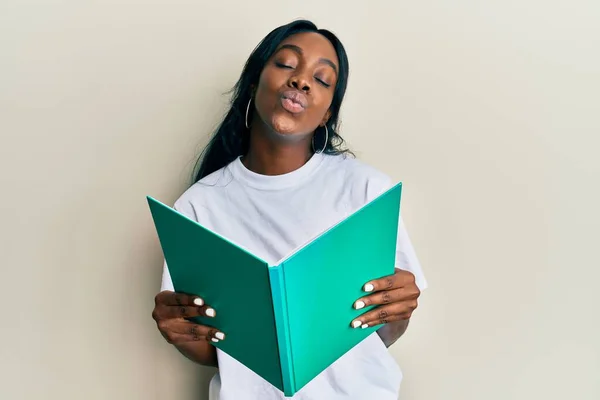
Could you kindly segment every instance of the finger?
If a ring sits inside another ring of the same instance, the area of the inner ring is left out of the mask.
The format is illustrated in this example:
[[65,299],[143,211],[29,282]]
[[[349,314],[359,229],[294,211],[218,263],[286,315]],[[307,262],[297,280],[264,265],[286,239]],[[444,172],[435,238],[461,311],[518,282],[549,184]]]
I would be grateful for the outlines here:
[[352,325],[354,326],[352,327],[365,329],[370,327],[374,327],[379,325],[383,325],[392,322],[411,319],[409,314],[401,314],[399,315],[392,315],[385,318],[378,319],[374,321],[368,321],[363,323],[362,321],[360,325],[356,326]]
[[159,329],[167,341],[172,344],[177,344],[196,341],[208,341],[208,328],[182,320],[177,321],[171,320],[167,320],[167,322],[163,321],[159,323]]
[[360,309],[374,305],[383,305],[388,304],[402,300],[412,294],[408,293],[402,289],[393,289],[391,290],[386,290],[374,293],[374,294],[356,300],[353,306],[356,309]]
[[163,335],[166,341],[171,344],[176,345],[188,343],[195,341],[206,340],[202,339],[198,338],[199,339],[192,338],[188,335],[175,333],[173,332],[169,332],[171,333],[163,333]]
[[399,288],[410,284],[415,282],[415,277],[411,272],[397,268],[396,268],[394,274],[390,275],[368,282],[362,287],[365,292],[371,292],[385,290],[389,290],[395,288]]
[[217,337],[207,336],[196,336],[189,334],[181,334],[173,332],[169,332],[164,334],[163,335],[168,343],[176,345],[188,343],[192,342],[207,341],[215,343],[219,342],[225,338],[224,334],[222,339],[218,339]]
[[409,300],[416,300],[420,295],[420,291],[416,285],[405,286],[398,289],[384,290],[376,292],[374,294],[357,299],[353,305],[354,309],[360,309],[374,305],[382,305]]
[[351,322],[351,326],[355,328],[362,327],[366,328],[367,327],[376,325],[378,321],[387,321],[381,323],[386,323],[393,320],[406,319],[410,318],[412,312],[416,309],[418,304],[416,300],[409,300],[411,301],[398,302],[383,306],[379,306],[368,312],[356,318]]
[[225,339],[225,334],[217,329],[212,327],[197,324],[183,320],[168,320],[168,322],[164,322],[159,323],[159,328],[167,340],[177,340],[178,343],[184,342],[204,340],[207,341],[218,342]]
[[156,305],[175,306],[203,306],[205,302],[203,299],[197,296],[182,293],[178,293],[171,291],[162,291],[155,297],[155,301]]
[[156,307],[153,313],[153,317],[156,321],[164,319],[185,318],[191,318],[200,316],[204,316],[212,318],[216,316],[216,310],[211,307],[206,305],[201,307],[195,306],[165,306],[161,305]]

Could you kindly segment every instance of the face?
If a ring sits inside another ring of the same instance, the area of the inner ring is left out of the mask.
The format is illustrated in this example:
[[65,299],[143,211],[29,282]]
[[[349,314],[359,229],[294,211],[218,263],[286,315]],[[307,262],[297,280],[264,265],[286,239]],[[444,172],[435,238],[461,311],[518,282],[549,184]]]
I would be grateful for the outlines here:
[[302,136],[312,133],[319,125],[324,125],[330,115],[329,109],[331,105],[336,84],[339,64],[335,49],[327,39],[318,33],[308,32],[291,36],[281,43],[276,51],[266,64],[262,72],[256,89],[255,104],[261,122],[279,134],[291,136]]

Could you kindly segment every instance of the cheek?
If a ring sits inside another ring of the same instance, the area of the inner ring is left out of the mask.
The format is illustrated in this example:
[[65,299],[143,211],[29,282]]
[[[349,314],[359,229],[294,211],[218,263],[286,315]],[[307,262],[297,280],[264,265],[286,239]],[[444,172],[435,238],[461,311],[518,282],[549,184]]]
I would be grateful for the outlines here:
[[331,106],[332,96],[328,94],[315,98],[315,102],[313,103],[313,107],[310,118],[316,125],[320,124],[326,115]]
[[271,90],[267,87],[265,87],[263,81],[263,85],[259,85],[256,92],[255,105],[258,116],[265,124],[269,126],[277,132],[284,134],[293,133],[298,130],[299,121],[280,107],[279,104],[279,97],[276,91]]
[[260,77],[255,96],[256,108],[263,117],[267,117],[263,114],[272,112],[277,99],[278,88],[280,87],[277,82],[277,73],[268,70],[264,70]]
[[277,98],[276,93],[271,90],[263,85],[259,84],[256,92],[255,99],[255,107],[257,111],[259,116],[263,121],[268,122],[275,111],[276,107]]
[[261,90],[263,92],[277,92],[281,86],[283,86],[287,81],[287,76],[284,70],[267,66],[263,71],[260,76],[258,84],[258,90]]

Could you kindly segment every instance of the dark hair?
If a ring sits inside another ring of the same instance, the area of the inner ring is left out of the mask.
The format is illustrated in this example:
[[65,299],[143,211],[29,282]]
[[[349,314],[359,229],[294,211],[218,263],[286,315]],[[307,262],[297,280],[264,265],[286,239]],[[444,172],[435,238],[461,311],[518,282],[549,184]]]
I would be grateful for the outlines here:
[[[342,44],[335,34],[327,30],[317,28],[315,24],[306,20],[297,20],[277,28],[270,32],[255,48],[246,62],[240,77],[232,90],[232,97],[230,101],[230,107],[228,111],[196,163],[195,182],[225,166],[248,151],[249,141],[248,130],[245,125],[246,108],[252,95],[252,85],[257,85],[263,68],[283,40],[292,35],[303,32],[315,32],[320,34],[330,41],[336,51],[339,62],[339,74],[330,108],[331,114],[327,124],[329,134],[324,153],[331,154],[339,154],[349,152],[342,148],[344,141],[337,131],[339,124],[339,113],[348,82],[349,68],[347,54]],[[316,149],[322,149],[325,144],[325,129],[314,136],[314,145]]]

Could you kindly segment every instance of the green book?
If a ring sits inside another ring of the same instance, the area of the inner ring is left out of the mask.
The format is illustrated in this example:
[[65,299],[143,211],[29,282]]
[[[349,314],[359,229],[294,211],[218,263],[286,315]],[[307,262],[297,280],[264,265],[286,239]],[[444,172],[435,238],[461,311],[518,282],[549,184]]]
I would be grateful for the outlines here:
[[218,311],[215,318],[201,317],[194,319],[198,323],[214,327],[226,333],[226,339],[214,345],[284,392],[285,396],[292,396],[314,378],[379,327],[351,328],[353,319],[368,311],[371,307],[355,310],[352,303],[366,294],[362,289],[365,283],[394,273],[396,244],[402,184],[398,183],[336,224],[296,249],[275,265],[271,265],[234,242],[216,233],[151,197],[147,198],[164,255],[176,291],[199,296]]

